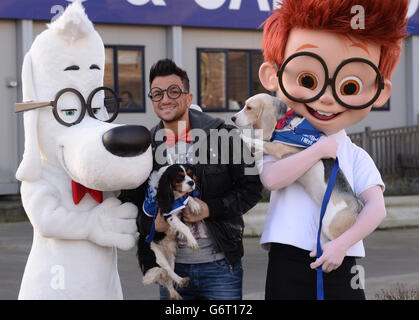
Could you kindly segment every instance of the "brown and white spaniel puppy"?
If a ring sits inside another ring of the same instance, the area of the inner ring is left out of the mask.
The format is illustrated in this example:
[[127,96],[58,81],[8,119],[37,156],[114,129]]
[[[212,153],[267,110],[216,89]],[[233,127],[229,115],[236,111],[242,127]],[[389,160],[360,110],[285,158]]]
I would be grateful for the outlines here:
[[156,256],[156,263],[161,267],[155,267],[147,271],[143,280],[144,284],[158,283],[163,286],[169,291],[170,299],[175,300],[182,299],[174,287],[174,283],[181,288],[188,285],[190,279],[186,277],[182,278],[174,272],[175,257],[178,236],[185,238],[188,246],[195,250],[199,249],[198,244],[191,231],[181,220],[178,215],[185,206],[188,206],[193,214],[199,215],[201,210],[199,203],[192,198],[192,194],[196,188],[196,183],[197,179],[193,167],[189,165],[174,164],[162,168],[157,172],[153,172],[150,178],[149,188],[153,190],[157,189],[156,200],[158,209],[170,226],[161,240],[152,240],[150,247],[154,252]]

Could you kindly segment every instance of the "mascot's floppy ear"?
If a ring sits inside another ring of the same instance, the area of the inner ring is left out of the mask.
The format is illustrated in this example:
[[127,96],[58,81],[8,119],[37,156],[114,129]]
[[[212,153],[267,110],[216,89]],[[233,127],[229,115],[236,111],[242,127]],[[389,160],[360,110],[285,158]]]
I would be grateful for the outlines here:
[[88,18],[82,5],[78,0],[69,5],[61,16],[56,20],[50,24],[48,24],[48,28],[53,31],[57,33],[57,35],[69,42],[72,42],[85,37],[94,32],[94,27],[92,22]]
[[[34,110],[24,111],[25,148],[23,158],[16,173],[17,180],[22,181],[27,181],[31,182],[39,180],[41,176],[41,162],[38,138],[38,126],[39,110]],[[34,85],[32,63],[32,59],[29,51],[25,56],[22,71],[22,80],[23,102],[37,101],[36,91]]]

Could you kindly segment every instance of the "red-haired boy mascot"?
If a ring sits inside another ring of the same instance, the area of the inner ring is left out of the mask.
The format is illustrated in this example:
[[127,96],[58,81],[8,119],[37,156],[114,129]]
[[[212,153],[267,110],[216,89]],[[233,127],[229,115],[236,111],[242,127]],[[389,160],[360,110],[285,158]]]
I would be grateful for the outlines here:
[[[270,250],[266,284],[266,299],[318,299],[316,269],[323,270],[324,299],[365,299],[362,283],[352,280],[358,271],[355,257],[364,257],[365,253],[362,240],[377,228],[386,215],[383,195],[384,185],[379,172],[368,154],[349,140],[344,129],[364,119],[373,107],[379,107],[385,104],[392,92],[391,75],[397,64],[401,53],[401,45],[407,22],[408,0],[283,0],[264,24],[263,49],[265,61],[259,71],[260,81],[267,90],[279,92],[279,97],[299,115],[305,117],[314,128],[326,134],[319,141],[301,152],[280,160],[265,155],[261,179],[264,185],[272,191],[266,224],[260,243]],[[320,210],[296,181],[321,158],[337,158],[343,172],[357,197],[364,203],[364,207],[353,226],[336,239],[321,244],[322,255],[315,259]]]

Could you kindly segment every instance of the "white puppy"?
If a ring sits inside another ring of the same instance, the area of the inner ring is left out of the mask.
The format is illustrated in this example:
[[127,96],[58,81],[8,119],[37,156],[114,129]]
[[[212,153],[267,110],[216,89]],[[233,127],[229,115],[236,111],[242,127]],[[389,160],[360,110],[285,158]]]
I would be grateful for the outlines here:
[[[145,142],[129,155],[116,151],[114,147],[122,147],[114,138],[119,135],[114,131],[130,127],[111,124],[95,119],[87,112],[78,124],[69,126],[59,123],[50,106],[26,111],[24,115],[25,137],[25,153],[15,177],[22,182],[21,192],[23,205],[34,229],[33,243],[21,284],[19,299],[123,299],[117,267],[117,249],[130,250],[135,244],[137,208],[129,203],[122,204],[116,197],[114,190],[135,188],[146,180],[152,170],[152,155],[149,143]],[[78,90],[86,101],[93,90],[103,85],[105,62],[104,46],[102,40],[87,17],[81,4],[77,2],[70,5],[59,19],[52,23],[49,28],[37,37],[25,58],[22,73],[24,102],[53,102],[57,93],[64,88],[72,88]],[[82,110],[80,101],[75,94],[66,94],[57,108],[57,115],[69,123],[75,121]],[[88,188],[103,191],[103,202],[99,203],[89,194],[84,195],[76,206],[72,194],[72,180]],[[104,120],[108,117],[101,94],[102,105],[95,104],[93,111],[97,118]],[[130,126],[138,133],[148,133],[144,127]]]
[[[275,141],[270,141],[273,133],[276,129],[277,122],[285,116],[287,111],[287,107],[285,103],[267,94],[258,94],[251,97],[247,100],[244,108],[233,116],[232,120],[237,126],[242,127],[250,125],[255,129],[263,130],[261,139],[252,139],[246,136],[242,136],[243,141],[258,153],[268,154],[280,159],[298,152],[304,149]],[[347,180],[342,171],[339,170],[336,182],[328,205],[323,220],[322,235],[324,239],[335,239],[348,229],[356,222],[357,216],[362,209],[363,205],[356,197]],[[334,159],[323,159],[316,163],[297,180],[305,189],[307,193],[320,208],[321,206],[334,163]],[[293,128],[297,127],[304,118],[297,116],[290,122],[289,126]]]

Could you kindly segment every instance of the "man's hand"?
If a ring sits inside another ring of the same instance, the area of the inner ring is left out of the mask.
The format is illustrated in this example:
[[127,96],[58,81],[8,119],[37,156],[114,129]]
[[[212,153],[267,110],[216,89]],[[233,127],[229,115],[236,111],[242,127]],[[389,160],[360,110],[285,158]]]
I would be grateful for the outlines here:
[[[326,243],[322,245],[323,255],[310,265],[311,269],[315,269],[321,265],[324,272],[328,273],[336,269],[341,265],[346,254],[347,249],[343,244],[342,246],[341,242],[336,239]],[[316,249],[310,253],[310,257],[316,257]]]
[[169,229],[170,225],[169,224],[164,218],[161,213],[160,209],[159,208],[157,216],[155,220],[155,228],[156,232],[165,232]]
[[192,223],[200,221],[208,217],[209,217],[209,209],[206,203],[201,200],[197,198],[192,198],[200,205],[201,209],[200,214],[198,215],[192,213],[188,206],[186,206],[183,210],[183,221],[190,223]]

